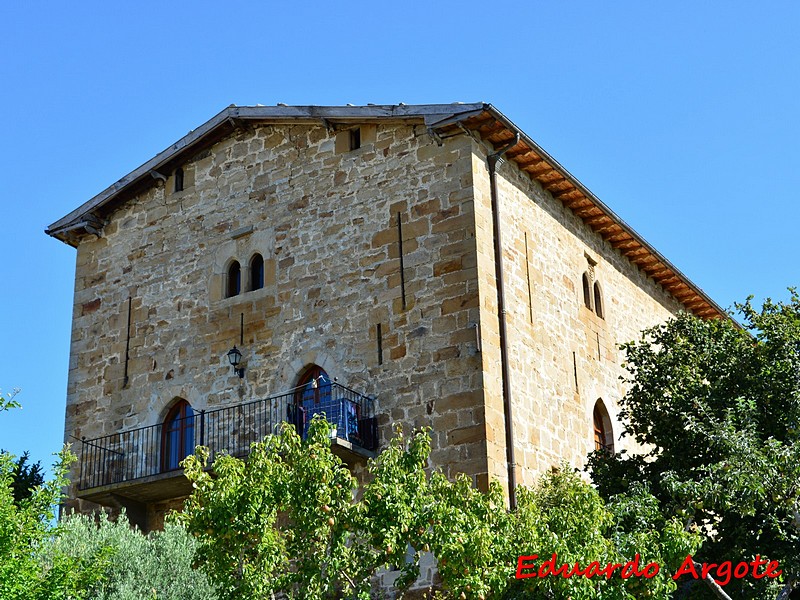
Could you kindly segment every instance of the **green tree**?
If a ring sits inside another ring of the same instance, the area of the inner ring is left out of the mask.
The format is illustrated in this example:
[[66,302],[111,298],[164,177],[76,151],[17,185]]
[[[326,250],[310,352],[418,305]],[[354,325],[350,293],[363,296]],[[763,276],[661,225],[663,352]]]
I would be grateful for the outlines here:
[[310,425],[308,438],[302,441],[291,426],[284,427],[281,434],[254,445],[246,462],[222,453],[214,460],[213,477],[205,469],[209,453],[203,448],[185,461],[185,473],[196,489],[177,518],[199,541],[197,557],[224,598],[269,598],[273,593],[283,592],[307,598],[331,598],[341,591],[348,597],[369,598],[370,577],[379,564],[384,563],[395,551],[388,541],[396,539],[391,529],[375,534],[388,545],[379,551],[364,543],[370,534],[363,527],[364,504],[352,501],[357,483],[342,461],[331,453],[329,426],[324,420],[316,419]]
[[[594,488],[567,467],[545,474],[533,488],[518,487],[518,509],[512,513],[506,510],[501,488],[495,483],[487,494],[479,493],[464,476],[452,484],[434,475],[437,521],[431,532],[431,549],[438,558],[440,574],[446,587],[453,596],[467,598],[504,598],[529,599],[548,598],[580,600],[622,600],[638,598],[668,598],[676,586],[670,575],[699,544],[698,536],[686,532],[679,521],[664,519],[655,498],[640,484],[606,504]],[[613,577],[533,577],[517,581],[513,580],[519,555],[538,555],[537,566],[554,555],[556,567],[578,563],[583,570],[595,562],[602,568],[609,564],[624,565],[638,556],[640,571],[650,562],[659,565],[658,573],[652,578],[633,577],[623,580],[618,569]]]
[[13,491],[15,503],[19,505],[24,499],[30,497],[36,487],[41,486],[44,482],[44,475],[40,461],[33,464],[29,464],[29,452],[24,452],[17,460],[14,465],[13,476]]
[[426,472],[431,441],[424,431],[407,438],[398,431],[386,450],[368,464],[367,483],[359,490],[349,470],[330,450],[329,425],[318,418],[311,423],[308,439],[302,441],[291,426],[253,446],[247,462],[222,454],[214,460],[213,475],[206,469],[208,454],[202,448],[185,462],[186,473],[196,489],[178,518],[199,541],[197,555],[224,598],[261,599],[282,592],[296,598],[369,598],[374,575],[383,566],[394,566],[402,571],[395,585],[402,590],[418,578],[421,553],[430,551],[438,560],[443,595],[456,598],[525,598],[622,599],[638,597],[637,592],[664,599],[675,586],[667,570],[651,580],[634,579],[534,578],[516,582],[514,578],[519,554],[558,552],[560,562],[626,562],[641,552],[643,561],[676,567],[697,546],[698,536],[685,532],[681,522],[664,518],[654,497],[642,486],[606,505],[592,487],[571,471],[551,472],[534,490],[519,489],[519,510],[509,513],[500,485],[493,484],[488,494],[480,493],[465,476],[451,482],[441,474]]
[[[621,402],[625,433],[646,449],[645,455],[594,453],[588,467],[599,490],[607,499],[629,487],[633,482],[647,482],[666,515],[683,518],[688,528],[703,534],[705,541],[697,559],[714,563],[750,561],[758,555],[778,561],[783,572],[781,580],[745,578],[732,580],[723,590],[727,595],[748,598],[788,595],[800,575],[800,299],[794,291],[786,304],[768,301],[757,311],[749,301],[739,307],[744,317],[744,330],[727,320],[702,321],[685,314],[643,333],[641,340],[625,345],[629,390]],[[692,597],[726,595],[694,587]]]
[[[65,447],[53,468],[54,477],[32,490],[29,496],[16,503],[14,494],[15,468],[14,458],[8,453],[0,453],[0,598],[18,600],[54,600],[72,598],[86,598],[88,591],[100,575],[99,567],[105,558],[103,552],[79,559],[60,553],[50,553],[46,550],[59,529],[53,525],[55,517],[54,510],[62,498],[62,488],[67,482],[65,478],[70,463],[75,459]],[[12,397],[0,397],[0,412],[20,405]]]

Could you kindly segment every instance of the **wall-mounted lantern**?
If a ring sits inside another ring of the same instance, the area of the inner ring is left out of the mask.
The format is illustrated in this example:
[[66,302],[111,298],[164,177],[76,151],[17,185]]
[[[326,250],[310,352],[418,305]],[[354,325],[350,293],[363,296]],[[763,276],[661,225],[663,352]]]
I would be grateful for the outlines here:
[[227,354],[228,359],[233,368],[235,373],[240,377],[238,378],[243,378],[245,369],[239,367],[241,362],[242,354],[235,345]]

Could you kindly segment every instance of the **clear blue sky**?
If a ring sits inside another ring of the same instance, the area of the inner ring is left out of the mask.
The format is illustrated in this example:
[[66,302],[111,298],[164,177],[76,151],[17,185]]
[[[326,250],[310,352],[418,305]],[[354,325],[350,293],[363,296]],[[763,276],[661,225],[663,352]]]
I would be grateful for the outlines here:
[[786,298],[786,287],[798,284],[796,248],[800,181],[800,3],[779,1],[760,8],[750,2],[636,1],[504,2],[300,3],[176,1],[87,2],[3,2],[0,8],[0,106],[4,118],[0,160],[0,215],[2,219],[0,389],[20,388],[24,410],[0,415],[0,447],[19,453],[26,449],[46,464],[62,442],[67,373],[75,250],[42,234],[45,228],[230,104],[297,104],[490,102],[496,105],[720,304],[725,307],[748,296]]

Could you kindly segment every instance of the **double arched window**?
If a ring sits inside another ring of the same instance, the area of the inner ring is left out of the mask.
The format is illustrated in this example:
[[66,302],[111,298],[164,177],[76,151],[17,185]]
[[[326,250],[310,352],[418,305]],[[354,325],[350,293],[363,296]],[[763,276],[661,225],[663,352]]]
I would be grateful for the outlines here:
[[161,471],[167,471],[178,469],[183,459],[194,452],[195,442],[194,412],[191,406],[187,401],[180,398],[170,410],[165,418],[162,429],[162,436]]
[[596,280],[591,272],[589,271],[583,273],[582,278],[583,303],[586,308],[594,312],[599,317],[603,319],[605,318],[604,302],[600,283]]
[[244,291],[255,291],[263,288],[265,283],[265,274],[264,259],[260,253],[254,253],[246,267],[245,274],[245,279],[243,282],[243,271],[239,261],[233,260],[229,265],[226,273],[225,292],[225,298],[235,297]]

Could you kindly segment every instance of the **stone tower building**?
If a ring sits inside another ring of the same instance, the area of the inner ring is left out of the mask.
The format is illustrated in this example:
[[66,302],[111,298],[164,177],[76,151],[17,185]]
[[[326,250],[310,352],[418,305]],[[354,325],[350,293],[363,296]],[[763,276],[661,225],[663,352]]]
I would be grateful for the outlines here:
[[483,488],[492,477],[513,488],[563,460],[581,465],[587,452],[599,446],[620,448],[617,401],[622,395],[619,343],[635,338],[640,330],[685,309],[705,318],[722,316],[721,309],[496,108],[481,104],[320,107],[230,107],[48,228],[48,234],[77,248],[77,259],[65,439],[74,442],[80,459],[73,472],[70,502],[74,508],[124,507],[144,529],[158,527],[164,512],[189,492],[177,464],[198,442],[237,454],[285,420],[303,429],[315,412],[324,412],[337,428],[332,445],[356,471],[387,441],[393,423],[433,428],[432,464],[449,474],[467,473]]

